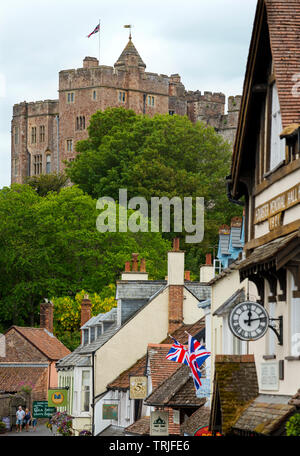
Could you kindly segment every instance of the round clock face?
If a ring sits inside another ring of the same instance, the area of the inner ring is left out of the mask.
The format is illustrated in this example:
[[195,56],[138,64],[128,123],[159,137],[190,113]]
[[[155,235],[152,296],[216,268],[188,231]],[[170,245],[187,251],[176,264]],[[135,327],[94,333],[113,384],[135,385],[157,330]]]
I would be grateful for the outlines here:
[[268,314],[263,306],[255,302],[249,302],[244,302],[237,305],[232,309],[229,315],[229,327],[232,333],[238,338],[245,341],[256,340],[264,336],[268,328],[269,322],[269,318]]

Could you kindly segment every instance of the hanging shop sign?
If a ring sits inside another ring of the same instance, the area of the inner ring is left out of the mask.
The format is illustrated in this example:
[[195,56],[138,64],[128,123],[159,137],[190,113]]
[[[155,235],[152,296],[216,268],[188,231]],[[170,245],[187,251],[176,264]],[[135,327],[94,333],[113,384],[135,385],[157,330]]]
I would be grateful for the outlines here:
[[145,376],[130,376],[130,399],[145,399],[147,396],[147,377]]
[[155,412],[151,412],[150,421],[150,436],[168,436],[169,434],[168,425],[169,417],[169,413],[165,411],[153,411]]
[[49,389],[48,392],[48,406],[51,407],[64,407],[68,405],[68,389],[59,388],[57,389]]
[[47,401],[34,401],[33,404],[32,410],[32,414],[34,418],[48,418],[52,417],[52,415],[56,413],[56,407],[49,407]]

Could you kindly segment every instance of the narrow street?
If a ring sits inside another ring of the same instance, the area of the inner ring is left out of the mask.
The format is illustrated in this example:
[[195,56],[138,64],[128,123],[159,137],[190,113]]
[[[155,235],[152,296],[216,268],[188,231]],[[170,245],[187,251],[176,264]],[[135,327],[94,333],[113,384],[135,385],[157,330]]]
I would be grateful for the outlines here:
[[23,432],[16,432],[15,428],[13,431],[2,434],[1,433],[0,437],[10,436],[8,437],[17,436],[27,437],[42,436],[46,436],[48,437],[53,435],[47,427],[43,423],[39,423],[41,424],[38,424],[35,431],[30,426],[28,433],[24,430],[21,431]]

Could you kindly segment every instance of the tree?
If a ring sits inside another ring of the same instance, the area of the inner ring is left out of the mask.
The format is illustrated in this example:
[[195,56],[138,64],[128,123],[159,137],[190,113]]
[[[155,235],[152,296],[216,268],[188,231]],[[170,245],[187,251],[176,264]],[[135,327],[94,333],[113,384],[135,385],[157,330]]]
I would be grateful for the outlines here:
[[104,288],[118,279],[126,261],[130,258],[132,252],[138,252],[147,260],[147,270],[152,278],[164,278],[166,271],[166,253],[170,247],[170,243],[163,239],[159,233],[100,233],[96,228],[96,219],[100,212],[96,208],[96,201],[75,186],[63,188],[59,193],[50,192],[44,197],[39,196],[34,189],[27,185],[14,184],[10,189],[6,187],[0,190],[0,319],[3,329],[12,324],[33,325],[38,323],[39,304],[45,298],[70,296],[75,297],[78,292],[83,289],[90,293],[102,293]]
[[[181,116],[157,115],[152,118],[135,114],[122,108],[112,108],[103,112],[99,111],[92,116],[89,128],[89,139],[78,142],[76,148],[79,153],[74,161],[68,164],[67,175],[85,192],[96,198],[108,196],[118,200],[120,188],[127,188],[128,199],[135,196],[144,196],[149,203],[151,197],[194,197],[205,197],[205,236],[202,244],[185,244],[183,232],[181,245],[187,252],[186,264],[198,278],[198,268],[206,253],[216,246],[219,226],[230,221],[233,216],[242,215],[242,209],[228,202],[226,192],[225,177],[229,174],[231,155],[230,147],[214,129],[199,122],[194,124],[186,117]],[[172,232],[163,236],[169,240],[176,234]]]
[[64,173],[53,173],[51,174],[45,174],[34,176],[28,178],[26,183],[30,186],[35,189],[37,193],[41,196],[45,196],[51,191],[58,192],[66,185],[68,178]]

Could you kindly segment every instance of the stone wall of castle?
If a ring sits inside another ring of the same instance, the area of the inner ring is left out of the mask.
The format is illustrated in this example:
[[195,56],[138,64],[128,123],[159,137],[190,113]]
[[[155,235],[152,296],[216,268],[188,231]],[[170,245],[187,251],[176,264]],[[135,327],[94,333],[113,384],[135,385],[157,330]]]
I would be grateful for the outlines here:
[[27,177],[44,173],[60,171],[65,167],[64,161],[73,160],[76,154],[75,146],[77,141],[87,138],[87,129],[91,115],[97,111],[112,107],[122,106],[127,109],[132,109],[138,114],[152,115],[169,113],[188,116],[192,122],[201,121],[211,126],[233,145],[238,119],[241,97],[228,97],[228,114],[225,115],[225,94],[219,93],[186,91],[179,74],[168,75],[145,72],[146,66],[130,40],[118,60],[113,67],[101,65],[95,57],[85,57],[82,68],[59,71],[59,100],[48,100],[14,105],[11,134],[11,182],[25,183]]

